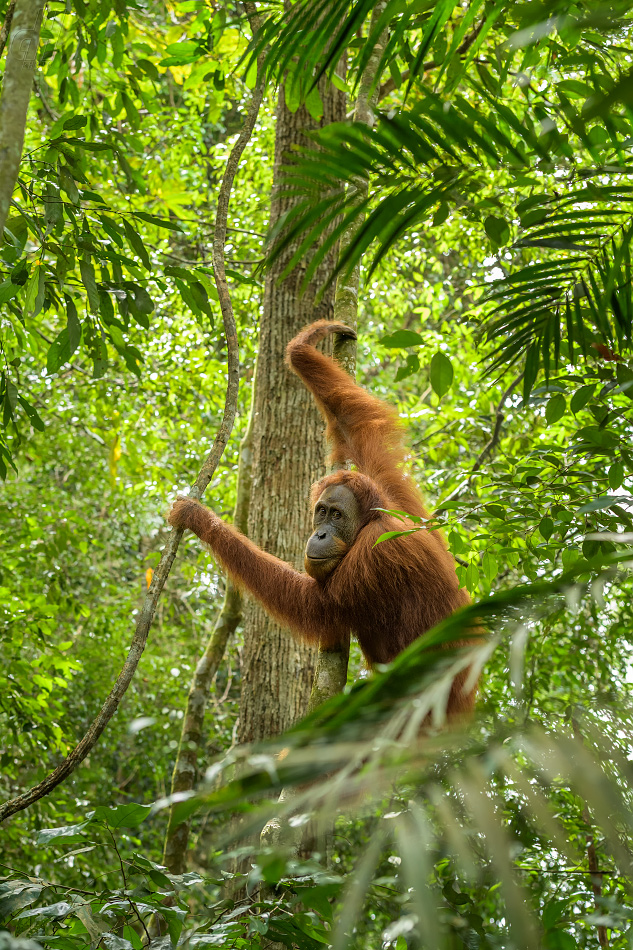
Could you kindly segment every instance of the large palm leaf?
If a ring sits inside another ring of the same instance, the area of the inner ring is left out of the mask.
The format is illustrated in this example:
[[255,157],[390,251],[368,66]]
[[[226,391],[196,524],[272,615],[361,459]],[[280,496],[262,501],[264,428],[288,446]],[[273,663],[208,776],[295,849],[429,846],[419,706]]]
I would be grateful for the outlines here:
[[[541,842],[535,853],[534,871],[571,866],[581,868],[585,857],[556,815],[556,796],[571,789],[591,810],[620,874],[631,875],[633,835],[630,788],[633,772],[625,750],[633,735],[632,715],[619,707],[616,717],[606,708],[597,716],[576,710],[574,724],[561,731],[521,720],[496,722],[483,716],[471,730],[420,735],[420,726],[433,708],[441,705],[454,673],[466,663],[482,664],[494,648],[504,648],[510,639],[514,680],[518,683],[525,624],[560,607],[560,596],[588,588],[580,581],[591,567],[584,562],[562,580],[498,594],[452,617],[400,655],[386,671],[327,703],[282,738],[287,753],[280,762],[274,754],[280,745],[267,744],[230,755],[228,781],[216,785],[223,766],[211,770],[212,785],[178,806],[182,817],[200,808],[219,813],[242,809],[246,816],[240,835],[254,834],[271,815],[296,826],[310,812],[328,824],[339,811],[371,813],[369,801],[384,802],[369,844],[347,885],[332,943],[335,949],[349,946],[383,853],[393,851],[399,856],[403,912],[424,946],[443,947],[447,922],[446,890],[439,890],[434,866],[450,860],[451,875],[463,897],[450,890],[451,900],[467,907],[469,885],[497,888],[498,915],[507,922],[507,945],[529,948],[541,946],[535,910],[516,864],[529,862],[506,818],[508,806],[519,807]],[[471,629],[474,622],[496,629],[494,640],[474,645],[465,653],[446,648],[447,643]],[[281,789],[301,786],[279,804],[258,809],[252,802]],[[239,776],[231,779],[236,760],[242,764]],[[223,841],[236,839],[234,829]]]

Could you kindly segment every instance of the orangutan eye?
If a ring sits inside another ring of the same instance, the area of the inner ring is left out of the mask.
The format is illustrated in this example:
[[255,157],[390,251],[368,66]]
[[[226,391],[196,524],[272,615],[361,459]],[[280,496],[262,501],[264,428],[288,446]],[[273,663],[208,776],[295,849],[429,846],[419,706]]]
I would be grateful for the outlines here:
[[325,511],[325,507],[321,505],[322,506],[318,506],[315,513],[319,515],[324,515],[326,510]]
[[337,520],[341,518],[341,512],[335,509],[332,512],[332,517]]

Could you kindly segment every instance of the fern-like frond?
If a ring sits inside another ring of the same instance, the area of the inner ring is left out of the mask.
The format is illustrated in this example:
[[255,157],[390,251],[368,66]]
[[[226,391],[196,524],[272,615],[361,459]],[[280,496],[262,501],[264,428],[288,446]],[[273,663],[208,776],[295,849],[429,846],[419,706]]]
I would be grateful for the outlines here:
[[627,184],[607,185],[590,183],[561,197],[540,196],[530,210],[540,221],[525,229],[515,248],[538,248],[546,257],[548,251],[557,251],[557,257],[530,264],[494,282],[489,297],[492,306],[485,331],[489,340],[500,340],[493,352],[492,372],[515,361],[532,349],[535,360],[537,354],[546,374],[559,363],[562,338],[567,342],[566,358],[573,363],[578,352],[586,355],[593,340],[603,341],[617,350],[632,343],[633,323],[630,246],[633,235],[633,187]]

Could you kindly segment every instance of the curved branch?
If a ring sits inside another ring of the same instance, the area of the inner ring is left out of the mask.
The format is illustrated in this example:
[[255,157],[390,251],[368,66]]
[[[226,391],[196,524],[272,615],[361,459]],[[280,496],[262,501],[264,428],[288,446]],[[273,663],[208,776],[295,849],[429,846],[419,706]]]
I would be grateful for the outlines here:
[[[218,195],[213,250],[214,274],[222,311],[228,354],[227,385],[223,418],[212,447],[202,466],[190,493],[199,500],[213,476],[232,430],[236,411],[239,382],[239,356],[236,326],[224,267],[224,250],[230,194],[241,156],[254,128],[263,94],[263,84],[260,79],[254,91],[249,106],[245,124],[229,156]],[[85,735],[57,768],[38,784],[16,798],[6,802],[0,806],[0,822],[44,797],[72,773],[93,748],[117,709],[133,677],[146,644],[159,597],[170,571],[183,533],[183,529],[172,529],[143,604],[126,661],[108,697]]]

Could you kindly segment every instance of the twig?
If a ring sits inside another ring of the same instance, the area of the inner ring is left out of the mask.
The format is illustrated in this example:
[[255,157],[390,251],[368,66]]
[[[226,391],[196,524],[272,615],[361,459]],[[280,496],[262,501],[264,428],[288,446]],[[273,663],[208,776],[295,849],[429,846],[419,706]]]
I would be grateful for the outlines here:
[[[214,474],[231,432],[236,412],[239,381],[239,358],[237,332],[224,267],[224,245],[226,237],[228,208],[232,185],[242,153],[249,139],[256,120],[263,95],[264,81],[260,78],[252,96],[245,124],[229,156],[218,196],[213,248],[214,274],[222,311],[228,354],[227,383],[223,418],[212,447],[189,494],[199,500]],[[64,780],[90,752],[113,716],[133,677],[146,644],[160,594],[170,572],[184,529],[172,529],[144,601],[125,664],[101,710],[83,737],[62,763],[41,782],[26,792],[0,806],[0,822],[42,798]]]
[[486,459],[492,452],[497,445],[500,439],[502,425],[505,417],[504,406],[507,399],[523,378],[524,373],[522,371],[513,381],[503,394],[497,406],[495,417],[495,424],[493,432],[490,439],[477,458],[474,463],[469,474],[437,508],[434,513],[434,516],[441,512],[445,505],[457,499],[464,489],[469,483],[475,473],[479,470]]
[[0,56],[2,56],[8,37],[10,31],[16,3],[16,0],[11,0],[2,26],[0,29]]
[[38,75],[34,79],[34,89],[51,121],[56,122],[59,117],[52,109],[42,88],[42,81]]
[[[189,266],[201,266],[211,264],[213,264],[213,259],[191,260],[183,258],[171,252],[163,251],[164,255]],[[242,265],[255,266],[260,264],[266,259],[264,258],[249,260],[240,260],[231,258],[227,258],[228,262],[235,265]]]
[[[20,37],[20,42],[9,42],[0,96],[0,234],[2,236],[8,215],[11,198],[18,176],[23,147],[26,122],[37,58],[44,0],[16,0],[11,23],[11,34]],[[6,18],[3,30],[8,24]]]

